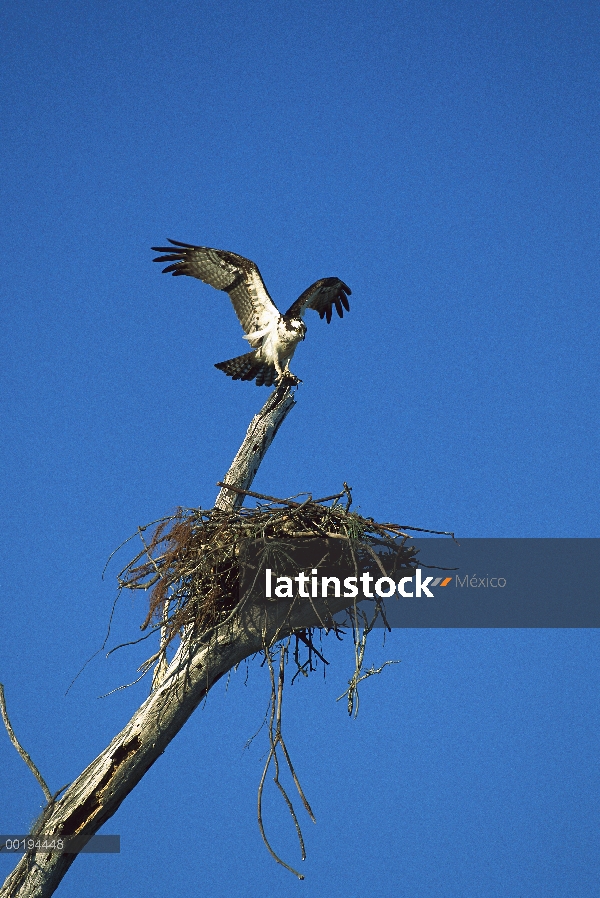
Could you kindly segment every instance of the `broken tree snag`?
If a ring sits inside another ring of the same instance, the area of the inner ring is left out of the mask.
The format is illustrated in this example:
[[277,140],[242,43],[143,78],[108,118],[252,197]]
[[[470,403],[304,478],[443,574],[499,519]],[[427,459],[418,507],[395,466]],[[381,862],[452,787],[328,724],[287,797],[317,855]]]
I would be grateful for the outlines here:
[[[161,520],[150,544],[146,544],[139,527],[144,549],[119,575],[119,586],[145,589],[164,580],[165,590],[158,594],[167,605],[157,621],[165,636],[161,648],[165,651],[171,634],[182,636],[177,652],[161,677],[157,677],[151,694],[114,739],[67,788],[60,800],[55,792],[30,833],[49,839],[75,835],[89,839],[107,822],[184,725],[214,684],[246,658],[272,649],[275,644],[297,633],[309,650],[309,666],[314,648],[310,631],[316,628],[336,630],[332,618],[347,607],[348,598],[341,595],[313,598],[283,597],[274,602],[247,594],[239,596],[239,570],[235,550],[241,542],[259,533],[281,537],[322,535],[355,540],[372,535],[376,545],[386,541],[386,528],[340,507],[335,496],[336,504],[330,508],[313,501],[273,500],[283,508],[262,507],[247,509],[239,507],[277,430],[294,403],[289,383],[276,389],[254,420],[226,478],[234,489],[223,487],[217,507],[209,511],[189,510]],[[0,898],[50,898],[77,855],[55,852],[24,855],[0,889]],[[280,731],[281,699],[274,710],[270,762],[278,764],[275,749],[280,747],[294,775]],[[235,560],[238,579],[231,582],[228,572]],[[170,532],[164,532],[167,521],[174,521]],[[349,502],[349,488],[343,488]]]
[[[249,489],[265,455],[283,421],[295,403],[291,385],[284,383],[273,391],[258,414],[252,419],[245,438],[232,463],[223,481],[245,490]],[[244,495],[222,487],[216,499],[215,508],[224,511],[229,511],[240,507],[244,500]]]

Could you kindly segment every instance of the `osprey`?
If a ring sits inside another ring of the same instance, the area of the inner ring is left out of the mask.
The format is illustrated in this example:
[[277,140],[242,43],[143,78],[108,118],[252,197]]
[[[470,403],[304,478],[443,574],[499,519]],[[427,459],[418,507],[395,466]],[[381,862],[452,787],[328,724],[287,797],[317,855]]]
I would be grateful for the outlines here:
[[169,239],[170,247],[153,247],[154,252],[165,253],[153,261],[172,263],[163,269],[163,273],[192,276],[228,294],[245,333],[244,339],[249,342],[253,351],[214,365],[233,379],[255,380],[256,384],[268,386],[287,380],[297,384],[299,380],[289,371],[289,363],[299,342],[305,338],[306,331],[303,316],[307,309],[313,309],[330,323],[334,304],[340,318],[344,309],[349,310],[348,296],[352,292],[342,281],[334,277],[319,280],[301,294],[285,314],[281,314],[270,297],[257,267],[252,261],[231,252],[187,244]]

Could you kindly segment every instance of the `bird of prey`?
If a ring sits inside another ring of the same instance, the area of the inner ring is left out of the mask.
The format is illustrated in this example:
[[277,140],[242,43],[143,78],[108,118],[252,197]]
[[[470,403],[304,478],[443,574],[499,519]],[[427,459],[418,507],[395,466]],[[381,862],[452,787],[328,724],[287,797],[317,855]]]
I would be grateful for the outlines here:
[[289,364],[298,343],[305,338],[306,326],[302,318],[307,309],[313,309],[330,323],[334,304],[340,318],[344,309],[350,311],[347,296],[352,293],[345,283],[334,277],[320,279],[302,293],[285,314],[281,314],[270,297],[257,266],[252,261],[231,252],[183,243],[169,239],[170,247],[152,247],[154,251],[161,253],[154,261],[170,263],[162,272],[195,277],[228,294],[245,333],[244,339],[249,342],[253,351],[214,365],[235,380],[254,380],[258,386],[270,386],[284,382],[299,383],[298,379],[289,371]]

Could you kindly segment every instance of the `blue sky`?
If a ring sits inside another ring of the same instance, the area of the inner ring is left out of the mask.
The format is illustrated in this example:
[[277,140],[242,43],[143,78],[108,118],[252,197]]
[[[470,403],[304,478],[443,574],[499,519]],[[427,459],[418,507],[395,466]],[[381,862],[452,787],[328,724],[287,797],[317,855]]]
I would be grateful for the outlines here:
[[[481,537],[598,537],[598,368],[600,24],[597,5],[589,2],[476,2],[159,4],[149,3],[23,3],[2,9],[3,60],[0,78],[3,267],[0,333],[4,547],[0,672],[15,730],[54,789],[75,777],[119,731],[147,694],[147,683],[100,701],[97,696],[129,680],[151,651],[143,647],[94,661],[65,698],[71,679],[104,638],[118,567],[100,577],[108,553],[138,527],[180,506],[212,506],[220,480],[267,391],[228,380],[213,364],[245,350],[228,298],[192,279],[163,277],[149,250],[167,237],[231,250],[257,261],[272,296],[284,309],[316,278],[337,275],[352,287],[351,313],[327,327],[313,314],[293,367],[303,381],[293,410],[264,461],[254,488],[284,497],[306,489],[323,496],[350,482],[359,511],[376,518]],[[598,895],[598,643],[596,631],[395,631],[373,656],[403,659],[365,686],[357,722],[335,701],[352,671],[350,645],[330,645],[330,674],[290,688],[284,709],[287,740],[319,824],[304,825],[308,853],[303,884],[272,862],[259,839],[254,807],[265,741],[241,752],[267,707],[267,680],[256,663],[215,689],[105,829],[122,835],[122,855],[78,858],[58,894],[157,896],[200,889],[210,895],[386,895],[418,897]],[[10,745],[0,734],[0,829],[24,831],[40,808],[40,791]],[[292,825],[274,796],[265,820],[286,860],[298,862]],[[126,597],[119,606],[115,634],[127,639],[145,615],[142,599]]]

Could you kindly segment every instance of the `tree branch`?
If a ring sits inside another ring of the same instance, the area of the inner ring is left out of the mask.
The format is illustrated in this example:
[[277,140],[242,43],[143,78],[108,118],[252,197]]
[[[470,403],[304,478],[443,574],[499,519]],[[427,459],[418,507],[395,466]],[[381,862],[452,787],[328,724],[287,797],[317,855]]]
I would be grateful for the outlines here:
[[3,685],[0,682],[0,712],[11,742],[38,781],[41,787],[45,797],[48,802],[52,801],[52,795],[46,783],[38,769],[29,755],[23,748],[18,741],[11,726],[6,707]]
[[[280,426],[295,402],[290,385],[284,383],[272,392],[260,412],[252,419],[245,438],[233,461],[224,481],[245,491],[249,490],[260,465]],[[226,511],[240,507],[244,500],[244,494],[229,490],[223,487],[216,498],[215,507],[221,510]]]

